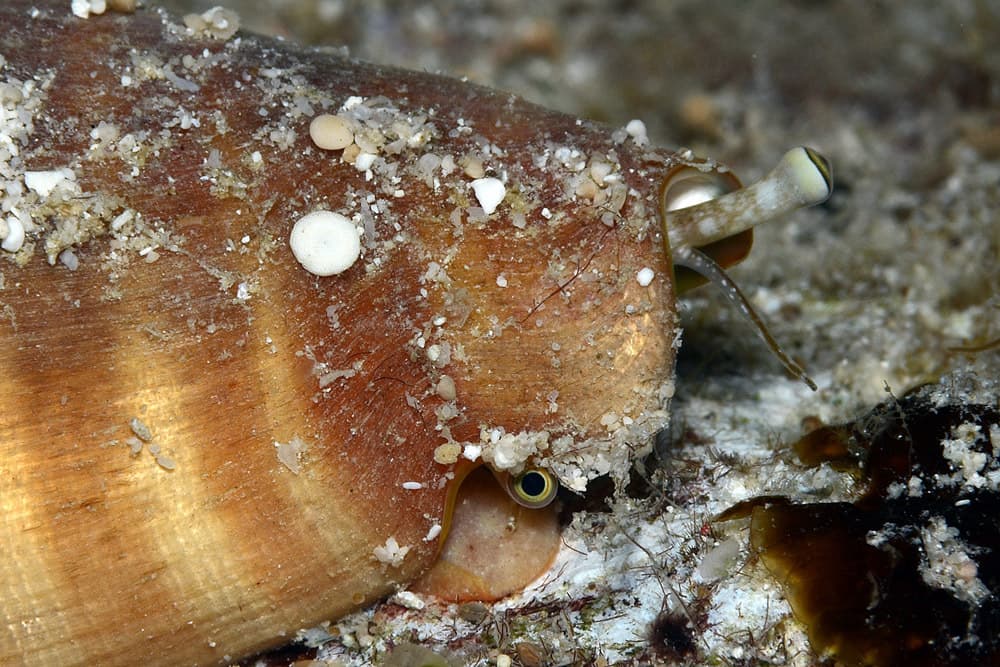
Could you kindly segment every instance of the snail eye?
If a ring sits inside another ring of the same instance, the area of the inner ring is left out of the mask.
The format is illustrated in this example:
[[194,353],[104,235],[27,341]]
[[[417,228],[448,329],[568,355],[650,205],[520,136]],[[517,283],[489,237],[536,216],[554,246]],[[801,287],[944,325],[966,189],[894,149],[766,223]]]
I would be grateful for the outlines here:
[[558,482],[548,471],[541,469],[527,469],[521,473],[508,478],[507,490],[512,499],[519,504],[526,507],[535,509],[547,506],[555,499],[558,489]]

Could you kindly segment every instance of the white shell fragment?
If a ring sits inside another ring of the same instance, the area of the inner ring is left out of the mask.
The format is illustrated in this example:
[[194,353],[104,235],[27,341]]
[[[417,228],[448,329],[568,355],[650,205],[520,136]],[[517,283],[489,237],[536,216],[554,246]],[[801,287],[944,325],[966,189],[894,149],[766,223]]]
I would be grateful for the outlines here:
[[[0,247],[7,252],[16,252],[20,250],[23,245],[25,237],[25,233],[23,225],[17,218],[11,216],[6,219],[6,225],[5,225],[0,225],[0,237],[2,237],[2,243],[0,243]],[[6,230],[2,229],[5,226]]]
[[377,158],[376,154],[361,152],[355,159],[355,168],[360,171],[367,171],[373,167]]
[[347,121],[341,117],[329,114],[322,114],[315,117],[311,122],[309,128],[310,137],[319,148],[326,150],[341,150],[352,144],[354,140],[354,135]]
[[64,168],[55,170],[41,171],[26,171],[24,174],[25,185],[31,190],[37,193],[40,197],[45,198],[49,196],[58,186],[68,179],[72,180],[76,178],[71,170]]
[[309,272],[318,276],[328,276],[338,274],[350,268],[360,256],[361,248],[357,229],[351,220],[338,213],[323,210],[308,214],[297,221],[290,234],[290,247],[297,261]]
[[493,213],[502,201],[506,193],[506,189],[503,183],[499,179],[491,177],[485,177],[471,181],[471,186],[477,199],[485,214],[489,215]]
[[655,272],[649,267],[645,267],[637,272],[636,279],[640,286],[645,287],[649,286],[652,282],[655,276]]

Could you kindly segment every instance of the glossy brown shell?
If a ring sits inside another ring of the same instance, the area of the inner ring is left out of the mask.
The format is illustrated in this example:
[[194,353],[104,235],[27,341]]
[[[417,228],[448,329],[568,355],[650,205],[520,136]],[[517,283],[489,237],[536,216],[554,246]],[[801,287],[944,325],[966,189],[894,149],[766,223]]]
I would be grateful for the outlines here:
[[[39,664],[207,664],[252,653],[385,594],[427,569],[441,545],[433,527],[447,525],[447,500],[463,464],[446,463],[464,446],[482,447],[487,459],[503,435],[532,444],[534,457],[573,484],[604,471],[618,472],[665,422],[672,381],[676,322],[671,268],[660,230],[658,183],[677,160],[671,153],[646,149],[610,129],[531,105],[513,96],[444,77],[376,66],[248,35],[224,40],[190,34],[178,20],[152,11],[77,19],[65,3],[15,0],[0,7],[0,80],[38,103],[6,178],[23,183],[25,172],[71,168],[76,184],[45,198],[26,188],[19,204],[35,225],[23,250],[0,257],[0,544],[0,590],[7,629],[0,637],[0,661]],[[352,96],[404,123],[421,121],[430,138],[423,145],[391,145],[391,124],[371,174],[312,144],[307,130],[312,114],[339,108]],[[344,274],[320,279],[302,270],[287,246],[295,219],[322,207],[355,216],[367,231],[363,258]],[[507,183],[507,196],[495,214],[483,216],[469,187],[476,160]],[[417,163],[425,153],[452,156],[459,167],[434,181]],[[587,184],[593,160],[610,162],[616,179]],[[435,389],[445,374],[456,384],[455,401]],[[644,288],[635,273],[648,266],[657,278]],[[24,100],[6,99],[7,111],[25,108]],[[393,560],[392,541],[409,550]]]

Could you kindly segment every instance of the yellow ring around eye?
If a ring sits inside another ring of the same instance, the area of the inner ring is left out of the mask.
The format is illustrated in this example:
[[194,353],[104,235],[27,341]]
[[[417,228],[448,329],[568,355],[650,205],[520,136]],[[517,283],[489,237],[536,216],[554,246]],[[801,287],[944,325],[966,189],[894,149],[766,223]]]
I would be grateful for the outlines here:
[[520,505],[530,508],[540,508],[549,504],[555,499],[558,489],[558,482],[548,471],[541,469],[527,469],[521,473],[508,478],[507,490],[512,499]]

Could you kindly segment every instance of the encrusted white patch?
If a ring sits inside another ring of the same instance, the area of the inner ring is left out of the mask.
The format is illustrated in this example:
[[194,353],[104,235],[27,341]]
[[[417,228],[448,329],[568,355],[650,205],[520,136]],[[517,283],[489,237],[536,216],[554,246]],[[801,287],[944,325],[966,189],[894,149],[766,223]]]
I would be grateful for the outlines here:
[[232,10],[217,6],[201,14],[188,14],[183,17],[184,24],[193,35],[225,40],[232,36],[238,31],[240,24],[240,19],[238,14]]
[[390,536],[386,541],[384,546],[374,547],[373,552],[376,559],[380,562],[393,567],[399,567],[402,563],[406,555],[410,551],[410,546],[400,546],[394,536]]
[[492,465],[494,469],[506,471],[519,472],[530,458],[539,455],[547,449],[549,440],[549,433],[544,431],[534,432],[506,433],[503,428],[482,429],[480,436],[482,447],[481,455],[484,460]]
[[628,135],[632,138],[636,145],[643,146],[649,144],[646,125],[641,119],[632,119],[626,124],[625,129]]
[[982,438],[981,428],[976,423],[965,423],[952,428],[951,438],[942,440],[942,453],[956,471],[954,480],[972,488],[980,488],[987,486],[989,479],[983,475],[984,469],[990,461],[990,456],[984,452],[977,451],[974,447]]
[[971,604],[977,605],[990,595],[990,591],[978,577],[978,568],[976,562],[968,553],[968,547],[961,539],[958,529],[947,525],[944,517],[933,517],[927,526],[921,528],[921,540],[924,547],[925,556],[919,568],[920,574],[925,583],[932,587],[949,590],[957,597]]

